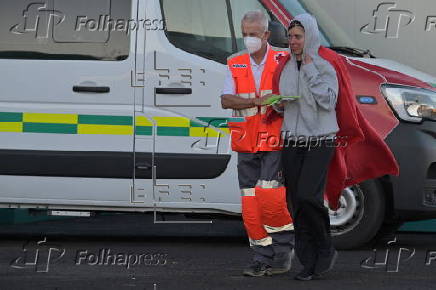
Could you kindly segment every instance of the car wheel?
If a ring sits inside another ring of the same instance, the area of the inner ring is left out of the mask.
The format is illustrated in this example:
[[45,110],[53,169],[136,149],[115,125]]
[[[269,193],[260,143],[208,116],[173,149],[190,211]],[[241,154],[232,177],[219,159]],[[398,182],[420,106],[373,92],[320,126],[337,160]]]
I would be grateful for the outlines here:
[[344,189],[339,201],[340,207],[335,211],[329,209],[332,239],[334,244],[337,249],[350,249],[357,248],[364,245],[375,237],[384,220],[385,210],[385,197],[381,186],[377,180],[368,180],[358,184]]

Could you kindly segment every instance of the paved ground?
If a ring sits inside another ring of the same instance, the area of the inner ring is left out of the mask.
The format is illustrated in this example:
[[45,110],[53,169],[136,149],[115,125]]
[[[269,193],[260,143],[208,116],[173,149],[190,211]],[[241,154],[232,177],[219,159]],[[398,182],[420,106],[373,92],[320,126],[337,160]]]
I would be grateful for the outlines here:
[[240,274],[250,255],[246,240],[241,234],[240,224],[232,221],[223,221],[210,225],[176,225],[150,224],[146,219],[109,217],[94,221],[79,219],[38,223],[30,225],[0,226],[0,289],[148,289],[152,290],[211,289],[362,289],[436,289],[436,234],[398,233],[396,242],[389,245],[387,264],[383,262],[386,254],[386,246],[380,245],[375,249],[366,248],[350,251],[341,251],[334,271],[324,280],[302,282],[291,279],[301,268],[296,260],[290,273],[272,277],[252,278],[244,277]]

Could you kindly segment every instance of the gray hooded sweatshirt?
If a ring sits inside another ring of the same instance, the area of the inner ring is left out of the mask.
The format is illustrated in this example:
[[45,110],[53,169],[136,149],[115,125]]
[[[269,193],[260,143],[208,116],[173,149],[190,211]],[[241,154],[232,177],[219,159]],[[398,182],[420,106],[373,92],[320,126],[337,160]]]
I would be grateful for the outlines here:
[[323,137],[334,138],[335,134],[339,129],[337,123],[335,110],[338,92],[338,82],[335,69],[325,60],[319,56],[318,51],[320,45],[318,25],[315,18],[308,14],[302,14],[295,17],[295,19],[301,22],[304,27],[305,33],[305,41],[303,55],[303,61],[305,54],[310,55],[314,62],[307,64],[302,63],[300,71],[298,70],[296,56],[292,54],[291,58],[285,66],[281,75],[279,83],[279,90],[281,95],[290,96],[301,96],[301,98],[294,100],[284,101],[284,109],[280,109],[275,105],[275,109],[284,113],[284,119],[282,129],[285,139],[304,139],[311,137]]

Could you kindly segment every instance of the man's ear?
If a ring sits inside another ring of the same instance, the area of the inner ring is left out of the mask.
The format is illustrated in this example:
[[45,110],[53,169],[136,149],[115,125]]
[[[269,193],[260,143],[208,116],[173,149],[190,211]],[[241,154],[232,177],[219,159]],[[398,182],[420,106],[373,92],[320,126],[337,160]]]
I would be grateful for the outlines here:
[[265,35],[267,41],[269,39],[271,35],[271,31],[267,31],[266,30]]

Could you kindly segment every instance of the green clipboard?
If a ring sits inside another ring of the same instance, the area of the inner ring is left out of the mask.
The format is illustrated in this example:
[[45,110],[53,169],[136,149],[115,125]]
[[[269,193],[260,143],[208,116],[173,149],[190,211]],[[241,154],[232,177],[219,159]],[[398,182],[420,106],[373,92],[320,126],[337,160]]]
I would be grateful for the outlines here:
[[262,103],[264,104],[262,105],[273,105],[283,100],[294,100],[300,98],[300,96],[287,96],[277,95],[273,95]]

